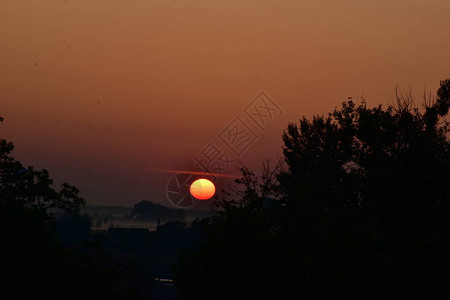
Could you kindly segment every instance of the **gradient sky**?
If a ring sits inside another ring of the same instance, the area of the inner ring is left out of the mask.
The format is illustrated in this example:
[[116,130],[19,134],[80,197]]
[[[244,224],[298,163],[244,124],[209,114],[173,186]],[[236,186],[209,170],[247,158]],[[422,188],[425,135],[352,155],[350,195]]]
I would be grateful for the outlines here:
[[[15,145],[14,157],[26,164],[48,169],[58,185],[65,180],[77,186],[89,204],[132,205],[144,199],[170,205],[165,196],[165,186],[172,175],[154,169],[196,170],[192,159],[238,115],[260,136],[241,156],[241,161],[256,169],[264,159],[274,159],[281,154],[281,135],[288,123],[301,117],[327,113],[349,97],[364,97],[369,105],[386,104],[393,100],[396,85],[406,92],[410,87],[419,105],[424,91],[435,93],[441,80],[450,77],[450,0],[331,1],[255,0],[126,0],[2,0],[0,4],[0,115],[6,119],[1,126],[1,137],[13,141]],[[265,91],[283,110],[285,114],[270,121],[264,133],[246,118],[243,109],[261,92]]]

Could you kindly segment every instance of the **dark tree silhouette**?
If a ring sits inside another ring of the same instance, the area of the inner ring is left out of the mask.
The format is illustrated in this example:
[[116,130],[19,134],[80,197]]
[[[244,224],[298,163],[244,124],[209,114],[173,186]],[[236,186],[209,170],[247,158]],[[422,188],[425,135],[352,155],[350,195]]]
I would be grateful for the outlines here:
[[181,254],[175,272],[175,278],[179,291],[181,299],[232,299],[236,298],[249,299],[263,299],[274,296],[274,284],[279,280],[275,263],[277,247],[276,236],[277,229],[271,221],[270,216],[273,211],[275,199],[279,196],[277,192],[276,176],[280,170],[281,162],[272,168],[268,162],[263,167],[263,175],[259,177],[245,167],[241,168],[242,178],[236,180],[237,185],[230,188],[225,198],[219,200],[216,205],[217,213],[214,217],[204,219],[198,223],[201,231],[204,235],[204,240],[199,246],[197,252],[186,251]]
[[[32,167],[26,168],[11,156],[14,145],[0,138],[0,235],[1,239],[0,260],[0,298],[5,299],[55,298],[72,299],[130,299],[138,296],[124,287],[124,272],[112,264],[110,259],[103,255],[97,247],[69,248],[63,247],[56,235],[64,232],[63,244],[80,247],[83,241],[79,238],[88,238],[91,220],[78,214],[79,210],[85,204],[85,200],[78,195],[79,189],[65,182],[58,191],[52,187],[53,182],[47,170],[36,170]],[[57,222],[55,216],[62,213],[64,217]]]
[[[314,288],[313,295],[323,291],[319,278],[329,278],[329,282],[336,283],[335,289],[328,289],[329,297],[334,293],[357,292],[361,294],[370,289],[382,297],[403,297],[421,293],[430,294],[444,291],[448,272],[437,272],[450,264],[442,249],[449,249],[447,217],[450,194],[447,187],[450,177],[450,158],[448,137],[449,127],[445,119],[450,105],[449,92],[450,80],[444,80],[441,84],[436,101],[424,107],[423,113],[413,106],[410,94],[397,96],[397,106],[368,108],[364,102],[357,107],[352,101],[343,103],[342,110],[336,110],[327,117],[315,117],[312,122],[305,119],[300,121],[300,125],[290,124],[283,136],[285,144],[284,152],[289,171],[279,177],[286,197],[286,211],[293,216],[282,220],[287,222],[283,227],[294,231],[292,238],[303,236],[295,230],[295,222],[303,222],[304,229],[324,246],[315,249],[314,258],[304,258],[309,261],[332,259],[324,269],[315,267],[317,287],[310,283],[307,288]],[[334,276],[330,269],[337,272]]]
[[[239,181],[245,188],[232,199],[219,202],[223,211],[213,219],[205,220],[205,241],[196,253],[186,253],[181,256],[177,271],[177,281],[181,298],[221,295],[225,298],[240,295],[256,298],[287,299],[373,299],[448,298],[450,294],[447,283],[450,278],[450,206],[450,159],[449,126],[446,120],[450,105],[450,80],[441,81],[436,100],[426,102],[422,110],[413,106],[411,94],[397,94],[397,104],[368,108],[364,100],[358,105],[348,100],[327,116],[316,116],[311,120],[304,118],[297,124],[291,123],[283,134],[286,170],[281,170],[270,184],[261,185],[267,174],[259,178],[243,168],[243,178]],[[270,191],[274,196],[269,202],[260,190]],[[201,295],[195,293],[201,289]]]

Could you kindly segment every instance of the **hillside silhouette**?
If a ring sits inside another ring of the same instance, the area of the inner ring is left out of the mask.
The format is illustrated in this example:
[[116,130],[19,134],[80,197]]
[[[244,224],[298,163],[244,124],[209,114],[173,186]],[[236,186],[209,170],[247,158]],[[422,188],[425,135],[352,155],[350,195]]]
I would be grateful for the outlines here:
[[144,200],[134,205],[130,216],[138,220],[155,221],[159,220],[160,222],[175,221],[184,221],[186,216],[182,209],[175,209],[166,207],[158,203],[154,203],[150,201]]

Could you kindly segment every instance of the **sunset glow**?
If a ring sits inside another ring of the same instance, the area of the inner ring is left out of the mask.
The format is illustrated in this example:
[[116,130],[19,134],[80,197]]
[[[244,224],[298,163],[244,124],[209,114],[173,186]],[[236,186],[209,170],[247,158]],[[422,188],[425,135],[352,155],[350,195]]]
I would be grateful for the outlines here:
[[206,200],[211,198],[215,193],[215,187],[213,183],[209,180],[205,179],[202,178],[197,180],[192,183],[190,187],[190,191],[193,197],[200,200]]

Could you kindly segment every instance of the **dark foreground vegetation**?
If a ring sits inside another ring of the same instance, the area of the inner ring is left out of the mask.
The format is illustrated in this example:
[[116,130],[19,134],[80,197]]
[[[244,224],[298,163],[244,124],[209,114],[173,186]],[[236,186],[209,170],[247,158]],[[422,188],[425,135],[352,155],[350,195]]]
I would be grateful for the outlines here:
[[58,190],[53,187],[53,182],[47,170],[36,170],[32,167],[25,167],[12,157],[13,144],[4,140],[0,140],[0,232],[1,236],[0,259],[0,299],[175,299],[175,290],[173,285],[159,282],[154,278],[173,278],[172,270],[180,250],[193,249],[193,245],[200,239],[196,225],[188,227],[185,222],[168,220],[184,219],[184,213],[147,201],[143,201],[135,205],[128,219],[157,221],[161,222],[154,232],[144,228],[120,228],[112,227],[105,231],[92,231],[94,217],[87,214],[80,214],[80,210],[85,204],[85,200],[80,197],[78,189],[66,183]]
[[[436,99],[425,101],[423,108],[416,108],[409,95],[399,95],[394,106],[368,108],[363,100],[359,105],[349,100],[327,116],[316,116],[311,121],[304,118],[297,124],[290,124],[283,134],[284,160],[274,164],[265,163],[259,177],[243,166],[242,176],[217,204],[215,215],[189,224],[181,221],[164,222],[154,231],[136,228],[111,228],[105,231],[92,231],[92,217],[78,213],[85,203],[74,186],[65,183],[59,190],[54,190],[48,171],[26,168],[11,156],[13,144],[0,139],[0,229],[2,241],[0,261],[0,299],[8,299],[44,297],[66,299],[175,299],[175,291],[180,299],[450,299],[450,160],[449,125],[446,120],[450,105],[450,80],[441,82]],[[169,211],[152,203],[143,202],[131,213],[138,219],[159,219],[158,211],[183,220],[183,212]],[[154,278],[175,278],[175,287],[159,281]]]
[[368,108],[364,101],[358,105],[349,100],[328,116],[316,116],[311,121],[304,118],[297,124],[290,124],[283,135],[285,168],[280,164],[273,167],[267,164],[259,177],[244,168],[241,189],[235,189],[218,205],[224,209],[216,217],[208,220],[204,240],[197,252],[186,252],[181,255],[176,274],[176,281],[181,299],[232,299],[238,297],[247,299],[450,299],[450,160],[449,125],[446,121],[450,104],[450,79],[442,82],[436,99],[427,101],[421,110],[414,107],[410,94],[398,96],[396,106]]

